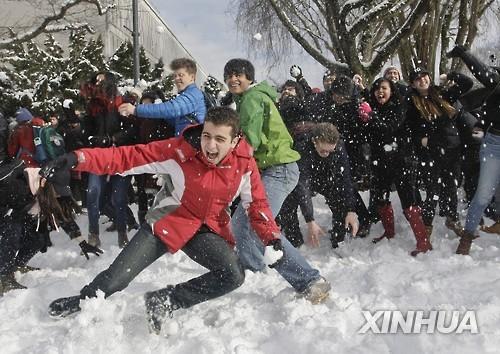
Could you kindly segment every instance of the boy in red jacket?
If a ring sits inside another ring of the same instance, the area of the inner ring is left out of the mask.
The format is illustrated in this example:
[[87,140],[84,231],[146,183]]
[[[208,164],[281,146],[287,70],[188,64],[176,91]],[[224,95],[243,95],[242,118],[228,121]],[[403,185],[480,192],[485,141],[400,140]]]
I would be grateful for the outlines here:
[[101,149],[82,149],[63,156],[42,170],[42,175],[49,179],[59,172],[72,166],[77,170],[100,174],[118,174],[123,175],[153,173],[162,176],[163,185],[146,217],[146,221],[131,241],[108,268],[81,290],[80,295],[56,300],[50,306],[50,313],[54,316],[64,316],[80,310],[80,301],[89,297],[95,297],[97,290],[103,291],[106,297],[125,288],[141,271],[167,252],[174,253],[180,249],[196,262],[208,269],[207,273],[183,283],[146,293],[145,298],[147,316],[151,331],[159,333],[163,320],[177,309],[190,307],[201,302],[227,294],[241,285],[244,280],[244,272],[233,249],[234,244],[228,209],[234,199],[239,195],[247,210],[252,226],[266,245],[268,263],[271,267],[277,264],[283,255],[279,230],[270,211],[256,163],[252,156],[252,150],[248,143],[239,137],[239,119],[237,113],[228,108],[220,107],[209,110],[204,124],[186,129],[181,137],[158,141],[145,145],[126,146]]

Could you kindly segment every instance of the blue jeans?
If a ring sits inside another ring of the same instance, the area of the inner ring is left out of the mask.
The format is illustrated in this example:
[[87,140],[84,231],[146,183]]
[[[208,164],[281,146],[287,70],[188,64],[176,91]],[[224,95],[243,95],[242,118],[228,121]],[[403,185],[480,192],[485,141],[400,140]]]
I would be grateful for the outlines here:
[[[265,246],[253,230],[250,224],[246,212],[240,202],[232,218],[232,224],[238,256],[244,268],[254,271],[262,271],[266,266],[263,260],[263,255]],[[299,171],[296,163],[290,163],[270,167],[261,172],[261,178],[264,186],[271,211],[274,217],[278,214],[284,201],[288,195],[296,187],[299,177]],[[294,289],[300,292],[304,291],[309,285],[320,277],[319,271],[311,267],[304,257],[291,244],[285,237],[281,237],[282,244],[284,248],[284,260],[275,268],[281,276],[291,284]]]
[[126,227],[128,199],[128,186],[131,179],[130,175],[125,177],[117,175],[109,176],[109,182],[108,182],[108,175],[96,175],[90,173],[88,177],[87,198],[87,204],[89,223],[89,233],[99,234],[99,220],[101,205],[103,201],[102,196],[105,190],[105,184],[107,183],[111,183],[111,201],[113,208],[114,206],[115,217],[114,221],[118,232],[126,232]]
[[493,196],[500,181],[500,136],[486,133],[481,146],[480,153],[480,174],[477,188],[469,208],[466,219],[465,231],[473,234],[476,230],[484,211],[489,204]]

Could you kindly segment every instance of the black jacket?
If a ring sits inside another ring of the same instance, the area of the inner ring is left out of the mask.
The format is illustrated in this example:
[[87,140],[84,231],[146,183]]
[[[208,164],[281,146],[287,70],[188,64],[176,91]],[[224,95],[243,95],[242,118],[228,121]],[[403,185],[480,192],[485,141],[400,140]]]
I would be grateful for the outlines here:
[[[459,131],[457,125],[456,117],[450,118],[444,114],[430,121],[423,118],[413,103],[413,97],[420,95],[413,89],[408,97],[408,101],[406,115],[406,122],[411,132],[411,136],[413,144],[417,153],[421,157],[438,157],[444,150],[451,149],[461,148],[461,143]],[[473,83],[471,79],[464,75],[457,73],[449,73],[448,79],[454,81],[456,84],[440,92],[441,96],[451,104],[453,105],[463,93],[467,92],[472,87]],[[421,141],[425,137],[429,138],[427,148],[422,147]]]
[[337,145],[335,151],[325,158],[320,157],[317,152],[311,139],[310,133],[303,135],[297,139],[293,148],[301,154],[301,159],[297,161],[300,171],[300,175],[298,184],[294,191],[298,197],[301,210],[306,222],[314,221],[314,216],[312,198],[314,192],[317,192],[329,199],[336,200],[344,204],[348,211],[354,211],[355,207],[354,189],[351,178],[349,161],[345,146],[341,140]]
[[[0,194],[3,198],[0,198],[0,219],[6,221],[6,214],[10,214],[10,218],[17,220],[23,219],[28,211],[34,203],[34,197],[30,190],[23,171],[26,166],[22,160],[17,160],[17,159],[0,165]],[[10,213],[8,212],[12,209]]]

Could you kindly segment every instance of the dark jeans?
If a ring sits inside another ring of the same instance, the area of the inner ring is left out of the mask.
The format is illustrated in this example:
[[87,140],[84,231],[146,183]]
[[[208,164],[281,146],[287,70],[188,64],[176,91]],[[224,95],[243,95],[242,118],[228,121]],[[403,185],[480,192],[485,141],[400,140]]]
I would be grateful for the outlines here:
[[46,239],[42,233],[36,231],[36,220],[28,216],[23,220],[14,220],[6,216],[0,223],[0,275],[6,275],[13,272],[16,266],[25,266],[30,259],[41,249],[46,247]]
[[[424,189],[426,193],[426,198],[422,205],[422,214],[423,220],[426,225],[432,225],[438,203],[439,200],[442,211],[442,215],[458,221],[458,214],[457,210],[458,202],[457,194],[458,180],[460,173],[460,150],[458,149],[450,149],[446,150],[445,154],[427,162],[425,166],[422,170],[423,174],[422,180]],[[429,162],[433,162],[431,166]]]
[[421,201],[420,194],[418,190],[416,178],[416,167],[404,162],[402,156],[398,153],[392,154],[378,154],[376,158],[377,164],[372,166],[373,177],[372,182],[372,188],[370,198],[377,213],[378,208],[390,203],[391,186],[394,184],[403,209],[404,210],[412,206],[420,205]]
[[[239,287],[244,282],[244,272],[232,247],[218,235],[208,232],[199,232],[182,248],[183,252],[196,262],[209,270],[207,273],[175,286],[170,296],[172,301],[180,307],[187,308],[199,303],[224,295]],[[168,251],[166,246],[156,237],[152,233],[151,228],[145,223],[109,267],[98,275],[91,283],[82,289],[81,294],[88,297],[94,297],[97,290],[103,291],[106,297],[127,287],[130,282],[143,270]]]

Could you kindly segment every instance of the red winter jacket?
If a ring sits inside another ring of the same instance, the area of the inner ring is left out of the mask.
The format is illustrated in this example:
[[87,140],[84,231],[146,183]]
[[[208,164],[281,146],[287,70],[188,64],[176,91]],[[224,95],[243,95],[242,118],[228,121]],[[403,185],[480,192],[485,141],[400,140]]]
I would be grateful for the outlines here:
[[42,118],[37,117],[32,119],[32,121],[24,123],[20,123],[15,127],[10,136],[8,142],[8,153],[10,157],[17,157],[23,160],[27,167],[37,167],[40,165],[34,160],[35,150],[33,128],[34,125],[43,125],[44,123]]
[[250,145],[243,138],[234,149],[217,165],[209,163],[201,151],[199,144],[202,125],[186,128],[182,137],[158,141],[142,145],[77,150],[78,162],[76,169],[102,175],[107,174],[127,175],[148,173],[159,175],[163,180],[163,185],[146,217],[147,221],[153,224],[154,234],[168,246],[169,251],[173,253],[182,248],[204,224],[231,244],[235,245],[231,229],[229,207],[238,194],[247,210],[250,221],[253,228],[265,244],[278,237],[280,231],[275,222],[267,202],[266,195]]

